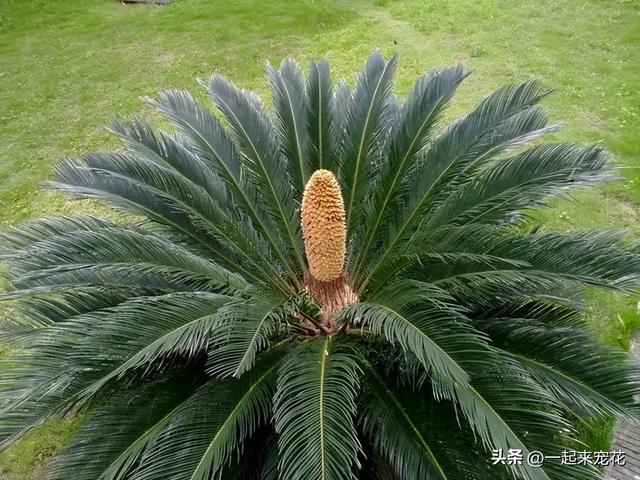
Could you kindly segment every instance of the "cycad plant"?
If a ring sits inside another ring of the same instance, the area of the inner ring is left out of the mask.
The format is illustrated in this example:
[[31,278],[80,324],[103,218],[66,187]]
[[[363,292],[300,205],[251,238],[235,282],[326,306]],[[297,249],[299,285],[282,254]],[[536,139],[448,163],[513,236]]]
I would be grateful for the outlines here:
[[[118,153],[95,153],[62,162],[50,186],[82,198],[98,198],[130,214],[128,223],[82,215],[34,221],[4,233],[1,248],[13,289],[5,293],[4,341],[13,351],[1,366],[0,430],[5,447],[51,417],[83,413],[86,417],[72,444],[44,466],[41,479],[263,479],[306,480],[371,479],[590,479],[599,476],[593,465],[563,466],[555,459],[536,469],[525,462],[530,451],[559,456],[562,450],[583,449],[575,432],[585,420],[638,415],[632,399],[639,386],[623,352],[604,347],[592,338],[583,322],[581,296],[586,285],[627,292],[637,288],[640,260],[637,249],[618,231],[551,233],[536,228],[527,213],[553,196],[613,176],[601,147],[536,141],[554,130],[539,103],[549,92],[533,81],[507,86],[486,97],[471,113],[443,128],[439,121],[467,72],[460,66],[430,72],[419,78],[406,98],[399,100],[392,91],[396,61],[375,53],[368,59],[353,88],[331,80],[327,62],[312,63],[307,78],[292,59],[268,69],[273,105],[217,76],[203,83],[219,111],[217,115],[183,91],[169,90],[148,101],[173,127],[166,133],[139,117],[115,120],[110,128],[123,143]],[[491,465],[492,450],[521,449],[525,461]]]

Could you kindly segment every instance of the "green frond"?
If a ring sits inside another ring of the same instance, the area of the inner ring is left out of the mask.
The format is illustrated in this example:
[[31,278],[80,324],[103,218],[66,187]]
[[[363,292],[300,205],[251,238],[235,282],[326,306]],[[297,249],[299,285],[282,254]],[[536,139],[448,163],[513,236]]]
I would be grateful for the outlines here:
[[48,239],[52,236],[82,231],[89,231],[102,228],[114,227],[115,225],[111,220],[101,219],[88,215],[76,215],[63,217],[35,219],[20,225],[10,227],[0,232],[0,254],[4,256],[10,255],[14,252],[28,247],[42,240]]
[[308,116],[306,125],[311,145],[310,154],[310,171],[324,169],[336,172],[337,159],[335,154],[336,144],[336,127],[334,116],[335,102],[329,64],[322,60],[318,62],[312,62],[310,66],[307,83],[308,105]]
[[191,95],[182,91],[167,91],[160,94],[157,100],[148,99],[149,103],[165,115],[186,135],[191,139],[197,152],[201,154],[229,185],[233,187],[232,193],[247,212],[252,221],[267,240],[285,266],[289,267],[289,261],[282,250],[283,240],[276,223],[271,220],[271,208],[264,196],[250,180],[249,165],[240,161],[242,152],[214,115],[208,110],[197,104]]
[[363,301],[346,307],[340,314],[340,320],[352,326],[367,328],[373,333],[381,335],[393,344],[397,344],[415,356],[429,374],[443,381],[466,385],[470,378],[468,368],[481,368],[492,361],[492,354],[488,347],[485,337],[468,324],[461,312],[451,303],[452,299],[446,292],[433,285],[411,281],[397,281]]
[[[433,282],[448,291],[460,301],[470,304],[479,303],[489,306],[495,303],[496,298],[523,298],[532,296],[549,295],[573,299],[586,284],[632,292],[638,286],[639,258],[636,252],[624,244],[625,232],[615,231],[564,233],[530,232],[521,233],[502,228],[468,225],[461,227],[446,228],[431,235],[427,243],[431,252],[458,252],[457,260],[446,263],[423,262],[419,245],[412,247],[415,257],[408,257],[404,265],[403,275]],[[467,261],[461,255],[467,254],[493,257],[496,261],[491,263],[474,261],[471,256]],[[373,285],[383,284],[395,273],[391,271],[374,279]]]
[[383,164],[380,172],[375,175],[372,191],[372,206],[373,218],[368,221],[365,237],[361,242],[352,242],[355,251],[359,253],[355,267],[358,272],[379,231],[380,226],[389,220],[389,206],[398,190],[407,170],[413,165],[416,156],[425,146],[433,134],[434,127],[443,114],[457,87],[468,74],[460,65],[453,68],[431,72],[418,80],[413,90],[402,104],[399,115],[387,140],[386,152],[387,158]]
[[[130,289],[123,288],[119,289],[111,287],[104,288],[94,286],[90,287],[77,287],[55,294],[26,296],[16,301],[5,303],[0,320],[2,327],[0,331],[0,339],[5,340],[2,334],[12,327],[24,327],[27,332],[33,332],[61,321],[80,314],[115,306],[134,296],[143,295],[141,291],[136,292]],[[11,337],[10,341],[14,341],[16,337]]]
[[239,150],[246,160],[245,165],[249,180],[260,195],[261,199],[260,207],[277,221],[283,243],[294,252],[299,269],[304,268],[305,263],[302,254],[302,243],[299,223],[296,213],[297,204],[292,195],[291,180],[289,173],[289,159],[280,152],[278,143],[274,137],[274,130],[271,119],[266,115],[259,100],[247,92],[239,89],[225,79],[219,76],[212,76],[207,87],[218,108],[229,123]]
[[428,388],[415,390],[400,386],[392,377],[393,373],[385,375],[375,366],[366,363],[364,370],[368,380],[368,393],[363,400],[364,404],[360,422],[364,433],[370,441],[376,454],[387,460],[395,473],[394,480],[428,479],[449,480],[489,480],[503,477],[500,467],[490,467],[490,453],[477,443],[473,433],[460,422],[454,408],[446,402],[436,402]]
[[540,270],[529,269],[523,270],[507,268],[505,269],[480,269],[470,272],[456,273],[435,282],[434,283],[470,308],[475,308],[480,305],[490,309],[495,298],[499,298],[503,300],[520,300],[530,298],[540,298],[544,296],[553,296],[564,301],[568,302],[576,298],[586,285],[580,279],[570,276],[556,275]]
[[0,423],[0,438],[10,443],[17,439],[23,428],[28,429],[49,416],[57,415],[76,406],[82,406],[105,394],[116,383],[137,383],[143,378],[152,378],[168,369],[191,363],[206,352],[210,336],[217,320],[215,312],[231,298],[226,296],[203,292],[189,292],[129,300],[114,307],[78,315],[38,330],[31,338],[27,349],[18,351],[3,362],[0,372],[2,395],[8,404],[3,408]]
[[360,447],[356,434],[353,418],[356,412],[355,400],[359,385],[360,369],[350,348],[329,337],[324,337],[302,344],[285,358],[278,374],[277,391],[275,396],[274,419],[280,453],[280,476],[289,480],[333,480],[354,478],[354,469],[357,465],[357,454]]
[[308,179],[314,171],[310,156],[311,143],[308,134],[306,123],[310,106],[306,88],[304,75],[298,64],[293,59],[289,58],[281,63],[279,70],[277,70],[269,64],[268,71],[277,122],[276,122],[282,153],[289,162],[289,174],[291,178],[293,188],[298,198],[300,198]]
[[[477,373],[473,382],[473,388],[462,392],[456,392],[456,402],[468,423],[487,447],[493,449],[502,448],[504,452],[508,448],[522,449],[525,459],[528,451],[537,450],[543,452],[545,456],[560,455],[563,450],[581,450],[585,448],[576,438],[576,432],[569,420],[564,416],[560,406],[552,396],[538,386],[517,363],[506,361],[496,368]],[[550,478],[562,480],[583,479],[594,480],[599,477],[598,469],[591,465],[579,465],[574,468],[569,469],[557,462],[546,462],[542,468],[532,468],[527,464],[517,467],[509,467],[514,476],[527,479]]]
[[132,116],[127,118],[113,119],[109,129],[113,133],[117,135],[126,151],[135,156],[173,168],[188,180],[201,187],[225,210],[231,207],[231,194],[221,174],[204,155],[194,152],[189,137],[176,135],[169,135],[155,129],[148,121],[138,116]]
[[281,348],[263,355],[252,371],[240,379],[210,380],[181,406],[148,446],[137,465],[128,478],[139,480],[154,480],[164,477],[180,480],[206,480],[216,477],[232,459],[234,454],[255,431],[269,419],[277,372],[283,352]]
[[28,246],[0,257],[9,264],[11,277],[17,279],[18,283],[21,276],[55,268],[59,271],[66,265],[72,270],[74,266],[87,265],[139,265],[172,267],[177,271],[183,271],[185,275],[204,276],[219,284],[223,289],[225,285],[231,288],[241,290],[247,287],[246,281],[241,277],[206,259],[198,256],[171,241],[137,228],[125,227],[97,227],[90,230],[51,235]]
[[363,203],[376,163],[375,158],[392,119],[388,112],[391,96],[392,83],[397,61],[395,56],[386,62],[380,52],[375,52],[367,61],[357,80],[356,86],[347,104],[345,123],[341,130],[342,136],[339,153],[340,163],[340,171],[345,202],[347,221],[347,231],[351,233],[355,221],[360,219]]
[[251,368],[259,351],[268,346],[270,337],[281,328],[286,319],[287,313],[285,305],[289,299],[278,294],[257,288],[248,298],[235,301],[228,304],[218,312],[219,322],[211,342],[209,356],[207,362],[207,373],[221,377],[233,376],[238,378]]
[[637,417],[640,413],[633,397],[640,392],[637,368],[627,363],[625,352],[600,345],[586,332],[567,326],[557,327],[545,326],[534,319],[502,318],[496,317],[478,323],[480,329],[490,335],[496,348],[500,348],[506,356],[517,362],[546,390],[578,417],[595,416],[602,418],[613,416]]
[[[265,278],[271,278],[275,268],[272,263],[265,261],[265,245],[248,229],[243,229],[241,224],[225,216],[206,193],[193,188],[180,176],[171,174],[169,170],[120,155],[94,155],[87,159],[88,165],[70,160],[57,167],[59,182],[51,183],[52,187],[84,197],[92,197],[102,199],[130,213],[145,215],[155,221],[172,227],[200,243],[209,250],[210,254],[225,266],[230,267],[250,278],[261,278],[249,270],[254,270]],[[249,264],[250,268],[241,264]]]
[[42,480],[63,480],[69,478],[69,472],[73,472],[73,478],[77,480],[114,480],[126,478],[126,474],[133,469],[151,442],[170,421],[181,405],[192,395],[199,384],[196,377],[183,377],[146,385],[136,389],[118,393],[106,403],[98,407],[91,414],[86,422],[75,435],[73,443],[55,457],[40,473]]
[[242,164],[239,153],[217,118],[207,109],[198,104],[190,93],[180,90],[167,90],[160,93],[156,99],[146,98],[147,103],[169,119],[174,126],[183,134],[191,140],[190,147],[210,168],[234,186],[236,194],[240,194]]
[[596,146],[584,148],[580,148],[570,144],[546,144],[533,147],[514,157],[502,160],[478,173],[445,200],[432,212],[426,217],[421,230],[428,232],[445,224],[462,225],[470,223],[503,223],[508,222],[523,210],[539,205],[552,195],[557,195],[580,186],[610,177],[610,173],[606,168],[606,157],[602,149]]
[[15,289],[0,294],[0,300],[18,299],[23,297],[47,293],[55,293],[79,287],[92,287],[101,286],[105,288],[111,287],[117,289],[127,288],[155,293],[166,293],[176,291],[205,291],[214,292],[223,290],[220,285],[209,277],[190,273],[178,268],[152,265],[119,263],[101,265],[83,264],[71,264],[48,268],[24,274],[12,279]]
[[[79,346],[75,355],[71,354],[70,359],[81,364],[102,362],[103,368],[112,363],[99,379],[83,389],[79,399],[91,399],[112,383],[121,379],[131,380],[130,375],[137,377],[152,376],[174,364],[196,359],[205,352],[219,322],[218,313],[223,306],[231,301],[231,297],[212,294],[196,293],[190,294],[172,294],[154,298],[129,301],[109,311],[101,312],[71,321],[69,328],[61,333],[70,336],[75,333]],[[89,334],[82,335],[82,329],[95,324],[101,316],[106,318],[102,320],[100,327],[94,326]],[[117,347],[118,343],[126,342],[126,346]]]
[[365,411],[362,415],[362,429],[372,443],[374,450],[390,461],[397,475],[402,479],[448,479],[447,475],[419,427],[415,422],[416,412],[405,408],[400,402],[399,396],[395,394],[371,365],[366,365],[365,370],[371,395],[366,398]]
[[[532,127],[531,122],[523,122],[520,113],[529,110],[541,99],[549,93],[541,88],[538,82],[533,81],[504,87],[488,97],[471,113],[460,121],[454,123],[432,142],[421,161],[407,173],[403,188],[406,192],[396,199],[395,215],[391,216],[389,224],[385,226],[384,234],[386,237],[381,250],[359,289],[361,291],[365,288],[371,276],[398,251],[398,247],[405,245],[434,201],[449,192],[452,182],[471,166],[487,160],[517,143],[521,143],[522,138],[529,139]],[[542,128],[547,118],[539,114],[535,130]]]

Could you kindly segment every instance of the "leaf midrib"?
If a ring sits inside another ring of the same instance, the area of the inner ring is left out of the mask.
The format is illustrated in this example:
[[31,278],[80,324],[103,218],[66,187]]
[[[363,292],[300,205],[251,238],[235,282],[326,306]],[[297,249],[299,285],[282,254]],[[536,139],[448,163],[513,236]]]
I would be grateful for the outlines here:
[[378,229],[381,220],[389,202],[395,190],[397,182],[403,170],[404,165],[408,159],[414,156],[416,152],[413,152],[414,145],[422,135],[422,133],[427,123],[431,121],[433,113],[440,104],[442,100],[440,98],[426,116],[413,138],[398,167],[395,174],[391,185],[389,188],[381,206],[379,207],[375,222],[367,237],[366,241],[361,251],[359,260],[356,264],[356,271],[359,269]]
[[426,334],[411,322],[409,319],[392,308],[379,303],[372,303],[370,304],[388,311],[393,314],[407,324],[425,340],[437,350],[441,352],[452,364],[466,379],[468,383],[469,376],[467,372],[443,349],[433,340]]
[[364,145],[365,138],[367,135],[369,123],[371,119],[371,113],[378,98],[378,94],[380,86],[385,77],[390,64],[390,62],[386,62],[383,70],[381,73],[376,85],[365,119],[359,144],[354,173],[353,186],[350,193],[349,204],[347,211],[347,231],[351,222],[352,215],[351,215],[356,192],[358,185],[358,181],[360,166],[362,159],[362,152]]
[[306,175],[304,165],[304,160],[299,132],[298,129],[297,118],[294,111],[291,96],[285,80],[281,78],[282,85],[285,93],[287,97],[289,109],[292,120],[296,145],[296,147],[298,154],[298,160],[302,185],[303,189],[306,182]]
[[[283,208],[284,208],[264,164],[262,157],[258,152],[254,144],[242,123],[228,104],[217,95],[216,100],[224,105],[226,109],[235,120],[235,124],[239,127],[242,132],[244,137],[249,143],[256,157],[259,161],[257,163],[260,167],[264,176],[268,183],[271,194],[274,199],[279,211],[280,217],[286,229],[300,265],[304,267],[305,263],[300,252],[289,222]],[[267,234],[269,239],[292,279],[296,280],[296,276],[289,263],[277,244],[272,237],[270,232],[265,230],[265,234]]]
[[278,304],[269,309],[267,313],[263,316],[256,328],[254,333],[237,367],[232,376],[238,378],[239,376],[238,372],[239,372],[247,358],[251,349],[254,345],[256,339],[262,328],[262,327],[269,317],[275,310],[281,306],[279,302]]
[[385,384],[373,367],[368,362],[366,366],[379,385],[391,400],[393,405],[400,414],[402,418],[409,427],[424,449],[426,453],[425,457],[436,469],[442,477],[442,480],[446,480],[448,478],[434,454],[421,433],[408,415],[394,394]]
[[229,414],[214,436],[209,445],[209,446],[203,455],[190,479],[195,480],[197,475],[204,464],[203,463],[221,433],[229,424],[245,401],[258,387],[279,365],[277,362],[260,376],[242,396],[238,401],[233,409]]

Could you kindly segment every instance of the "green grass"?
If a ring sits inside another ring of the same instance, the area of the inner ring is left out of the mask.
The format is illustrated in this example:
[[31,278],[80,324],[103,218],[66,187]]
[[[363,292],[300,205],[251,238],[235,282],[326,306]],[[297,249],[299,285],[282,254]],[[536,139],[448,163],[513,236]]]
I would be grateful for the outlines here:
[[[141,111],[140,97],[169,87],[199,90],[194,78],[220,72],[244,87],[266,93],[263,64],[291,54],[303,63],[321,56],[331,61],[336,76],[352,76],[373,48],[400,55],[399,93],[406,93],[416,75],[431,67],[462,63],[475,72],[461,89],[453,110],[458,116],[500,84],[535,77],[558,91],[546,102],[554,121],[568,125],[557,137],[583,142],[602,141],[624,170],[624,181],[562,201],[536,216],[549,229],[626,227],[637,236],[640,232],[640,93],[640,78],[636,72],[640,41],[640,7],[636,1],[531,1],[522,0],[340,1],[180,0],[167,7],[121,5],[117,0],[0,0],[0,227],[33,218],[79,210],[102,210],[94,203],[72,204],[61,196],[39,190],[37,183],[50,177],[52,167],[61,158],[115,146],[102,127],[112,115]],[[58,421],[0,455],[0,478],[19,479],[35,478],[39,462],[66,442],[75,426]],[[627,347],[632,333],[640,327],[635,300],[594,293],[590,301],[592,329],[607,343]],[[594,434],[598,444],[607,436],[606,428]]]
[[38,467],[49,457],[69,442],[82,420],[78,418],[73,420],[58,420],[52,421],[34,431],[31,435],[22,439],[0,456],[0,478],[4,480],[38,480]]

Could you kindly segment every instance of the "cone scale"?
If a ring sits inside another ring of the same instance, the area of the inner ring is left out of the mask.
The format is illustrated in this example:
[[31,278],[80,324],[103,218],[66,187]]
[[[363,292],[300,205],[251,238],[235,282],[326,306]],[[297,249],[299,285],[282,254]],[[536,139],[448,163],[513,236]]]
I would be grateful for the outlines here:
[[339,183],[333,173],[327,170],[317,170],[312,175],[306,185],[303,197],[301,213],[302,229],[309,270],[305,283],[306,289],[311,292],[322,307],[323,325],[331,331],[333,327],[332,318],[335,312],[344,306],[357,301],[357,297],[344,279],[343,270],[346,248],[346,237],[345,208]]
[[302,228],[306,253],[310,272],[314,279],[321,282],[328,282],[338,279],[342,274],[346,245],[346,232],[344,204],[339,184],[333,173],[327,170],[316,170],[308,181],[304,192],[302,204]]

